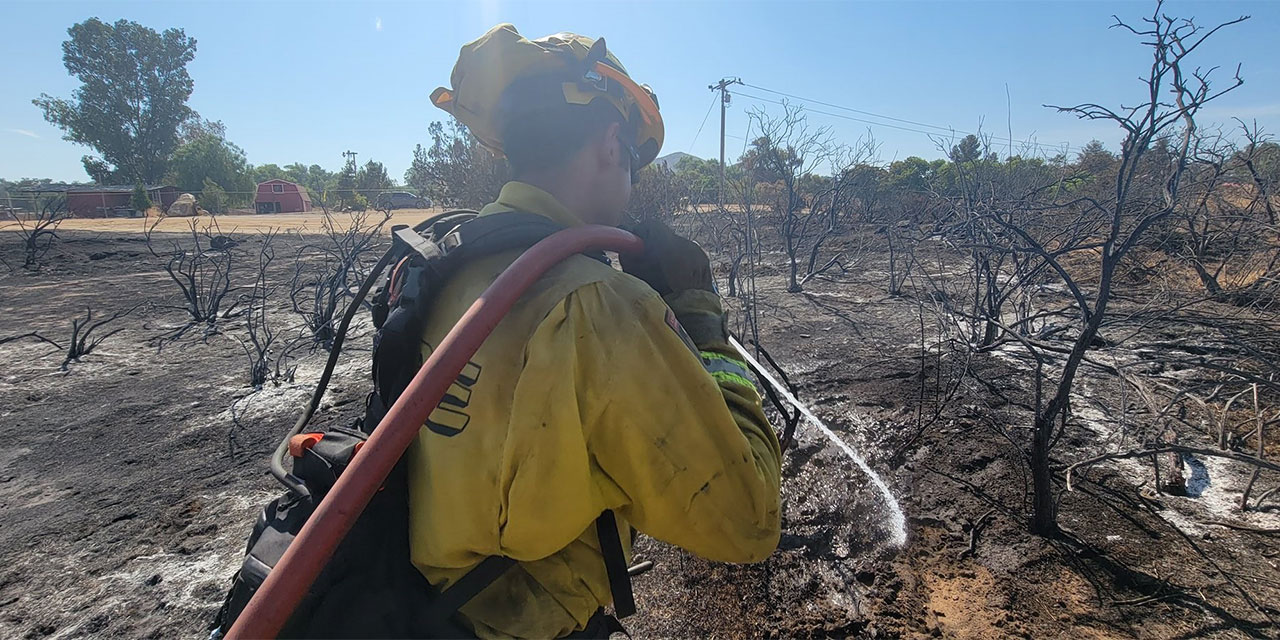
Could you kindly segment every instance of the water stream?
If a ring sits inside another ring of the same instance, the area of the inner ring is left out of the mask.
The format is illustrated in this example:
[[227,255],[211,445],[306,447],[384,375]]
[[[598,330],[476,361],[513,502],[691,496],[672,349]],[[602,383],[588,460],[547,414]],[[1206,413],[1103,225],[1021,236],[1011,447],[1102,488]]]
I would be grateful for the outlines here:
[[808,407],[803,404],[784,386],[771,376],[767,369],[760,364],[735,338],[730,337],[730,343],[743,357],[747,359],[765,380],[769,384],[793,406],[797,408],[805,418],[842,451],[858,467],[868,476],[884,498],[890,517],[891,545],[895,547],[904,546],[907,537],[905,516],[899,503],[884,481],[853,448],[826,426]]

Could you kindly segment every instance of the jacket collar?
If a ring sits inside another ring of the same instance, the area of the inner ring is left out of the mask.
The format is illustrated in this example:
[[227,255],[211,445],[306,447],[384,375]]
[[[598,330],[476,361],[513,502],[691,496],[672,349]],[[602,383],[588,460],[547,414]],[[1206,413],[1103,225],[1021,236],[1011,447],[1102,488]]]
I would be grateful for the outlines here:
[[485,206],[480,212],[482,216],[500,212],[519,211],[541,215],[567,227],[579,226],[584,224],[551,194],[533,185],[518,181],[510,181],[503,186],[496,201]]

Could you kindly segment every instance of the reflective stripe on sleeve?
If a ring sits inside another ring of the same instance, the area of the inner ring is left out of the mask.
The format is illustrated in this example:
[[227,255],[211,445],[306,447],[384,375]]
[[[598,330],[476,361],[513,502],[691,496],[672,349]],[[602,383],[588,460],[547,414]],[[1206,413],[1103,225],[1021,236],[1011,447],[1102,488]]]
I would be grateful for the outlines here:
[[730,382],[755,389],[755,385],[751,380],[749,370],[744,362],[713,352],[703,351],[699,353],[704,369],[719,381]]

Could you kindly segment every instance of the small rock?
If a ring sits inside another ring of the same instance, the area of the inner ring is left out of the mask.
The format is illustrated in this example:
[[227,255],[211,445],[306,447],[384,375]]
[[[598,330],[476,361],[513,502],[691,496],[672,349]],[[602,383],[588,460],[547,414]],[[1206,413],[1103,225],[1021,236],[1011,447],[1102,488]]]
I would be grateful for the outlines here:
[[190,555],[195,553],[201,549],[210,539],[206,536],[193,536],[181,542],[178,548],[179,553],[186,555]]

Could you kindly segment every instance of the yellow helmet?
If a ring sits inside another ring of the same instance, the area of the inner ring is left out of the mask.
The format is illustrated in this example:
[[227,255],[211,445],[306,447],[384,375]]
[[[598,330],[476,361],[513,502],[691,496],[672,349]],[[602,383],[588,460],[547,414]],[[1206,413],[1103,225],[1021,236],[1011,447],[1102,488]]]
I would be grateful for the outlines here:
[[663,142],[664,128],[656,96],[648,86],[635,83],[618,60],[607,51],[603,38],[593,40],[573,33],[560,33],[530,40],[520,35],[513,25],[504,23],[494,27],[478,39],[463,46],[451,75],[451,89],[439,87],[431,95],[432,103],[462,122],[482,144],[496,153],[503,154],[501,137],[502,115],[500,106],[505,90],[518,79],[538,75],[563,75],[563,97],[567,104],[586,104],[604,98],[617,109],[636,132],[635,145],[642,167],[656,159]]

